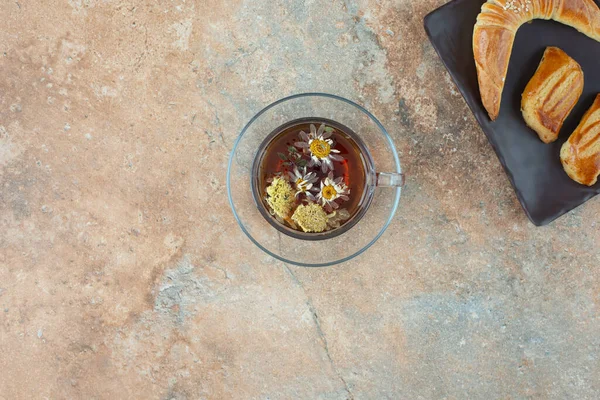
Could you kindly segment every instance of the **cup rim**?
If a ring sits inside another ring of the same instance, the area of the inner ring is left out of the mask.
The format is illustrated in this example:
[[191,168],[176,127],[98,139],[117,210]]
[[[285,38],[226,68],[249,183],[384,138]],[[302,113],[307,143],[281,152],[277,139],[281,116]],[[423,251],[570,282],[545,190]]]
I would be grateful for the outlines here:
[[[356,108],[367,116],[370,120],[376,124],[391,150],[395,166],[397,171],[385,171],[390,172],[402,173],[401,166],[397,150],[388,132],[378,119],[364,107],[352,101],[337,95],[321,92],[307,92],[292,95],[279,99],[271,103],[262,109],[247,122],[234,142],[228,161],[227,174],[226,180],[228,200],[235,219],[241,229],[244,233],[256,246],[269,255],[285,263],[306,267],[325,267],[345,262],[350,260],[365,252],[368,249],[380,238],[390,225],[397,210],[399,203],[401,192],[401,187],[395,189],[396,193],[394,199],[389,215],[383,226],[371,241],[354,253],[338,260],[320,263],[304,263],[300,261],[289,260],[267,249],[256,240],[245,227],[236,210],[233,200],[231,188],[231,171],[236,151],[239,144],[248,129],[259,117],[270,109],[282,103],[292,100],[305,97],[322,97],[341,101]],[[393,190],[393,188],[387,188],[387,190]]]

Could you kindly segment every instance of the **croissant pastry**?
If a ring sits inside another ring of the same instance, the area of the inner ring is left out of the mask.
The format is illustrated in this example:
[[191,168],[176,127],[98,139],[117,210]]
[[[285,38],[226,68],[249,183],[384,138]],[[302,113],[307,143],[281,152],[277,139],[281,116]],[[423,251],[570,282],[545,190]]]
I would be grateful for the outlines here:
[[522,94],[521,109],[523,117],[527,125],[535,131],[544,143],[549,143],[556,140],[564,122],[580,98],[584,87],[584,75],[580,65],[563,51],[556,47],[547,47],[538,68]]
[[491,119],[495,120],[499,114],[501,98],[510,57],[516,32],[522,24],[533,19],[552,19],[572,27],[594,39],[600,42],[600,9],[593,0],[489,0],[483,5],[474,28],[473,37],[473,47],[480,91],[483,104]]
[[570,178],[579,183],[584,185],[591,186],[597,182],[597,178],[600,173],[600,94],[598,94],[594,102],[588,111],[584,115],[578,126],[561,148],[560,156],[563,167]]

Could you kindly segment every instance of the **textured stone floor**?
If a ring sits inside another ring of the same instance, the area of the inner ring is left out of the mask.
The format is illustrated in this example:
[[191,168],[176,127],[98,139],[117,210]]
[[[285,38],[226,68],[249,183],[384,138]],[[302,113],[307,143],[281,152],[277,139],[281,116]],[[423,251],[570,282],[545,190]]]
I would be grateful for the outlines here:
[[[492,150],[424,35],[421,18],[445,0],[277,1],[231,0],[221,1],[6,0],[0,3],[0,366],[0,399],[482,399],[511,398],[596,399],[600,397],[600,215],[600,199],[595,199],[547,227],[535,228],[526,218]],[[318,90],[342,95],[368,106],[392,133],[408,177],[400,209],[390,229],[367,254],[345,264],[323,269],[307,269],[283,265],[255,248],[236,225],[226,200],[225,171],[229,150],[243,124],[266,103],[292,93]]]

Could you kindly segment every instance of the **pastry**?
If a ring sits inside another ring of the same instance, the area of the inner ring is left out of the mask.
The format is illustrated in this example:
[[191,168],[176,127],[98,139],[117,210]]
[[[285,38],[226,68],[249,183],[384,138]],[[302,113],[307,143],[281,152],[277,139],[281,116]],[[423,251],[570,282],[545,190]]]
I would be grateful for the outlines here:
[[496,119],[499,112],[502,93],[514,40],[518,28],[524,23],[534,19],[552,19],[572,27],[594,39],[600,42],[600,10],[593,0],[489,0],[483,5],[474,28],[473,37],[474,58],[476,65],[480,92],[483,104],[492,120]]
[[591,186],[595,184],[600,173],[600,94],[598,94],[594,102],[588,111],[584,115],[577,128],[563,145],[560,154],[561,161],[564,169],[571,179],[583,185]]
[[522,95],[521,108],[523,117],[528,126],[535,131],[543,142],[548,143],[556,140],[563,123],[577,102],[583,90],[584,84],[584,79],[582,70],[578,63],[557,47],[548,47],[545,52],[538,68],[526,87]]

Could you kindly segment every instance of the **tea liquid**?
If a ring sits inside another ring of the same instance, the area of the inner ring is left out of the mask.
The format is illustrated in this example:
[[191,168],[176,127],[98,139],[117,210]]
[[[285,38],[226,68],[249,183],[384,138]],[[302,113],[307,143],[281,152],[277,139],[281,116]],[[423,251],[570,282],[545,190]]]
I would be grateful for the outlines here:
[[[367,160],[360,148],[356,134],[343,125],[328,119],[308,118],[289,122],[276,129],[266,140],[255,161],[255,190],[260,204],[276,222],[301,232],[321,233],[336,230],[354,219],[364,205],[367,194]],[[319,221],[312,225],[301,218],[312,217]],[[327,227],[320,219],[327,213]],[[294,199],[288,198],[291,192]]]

